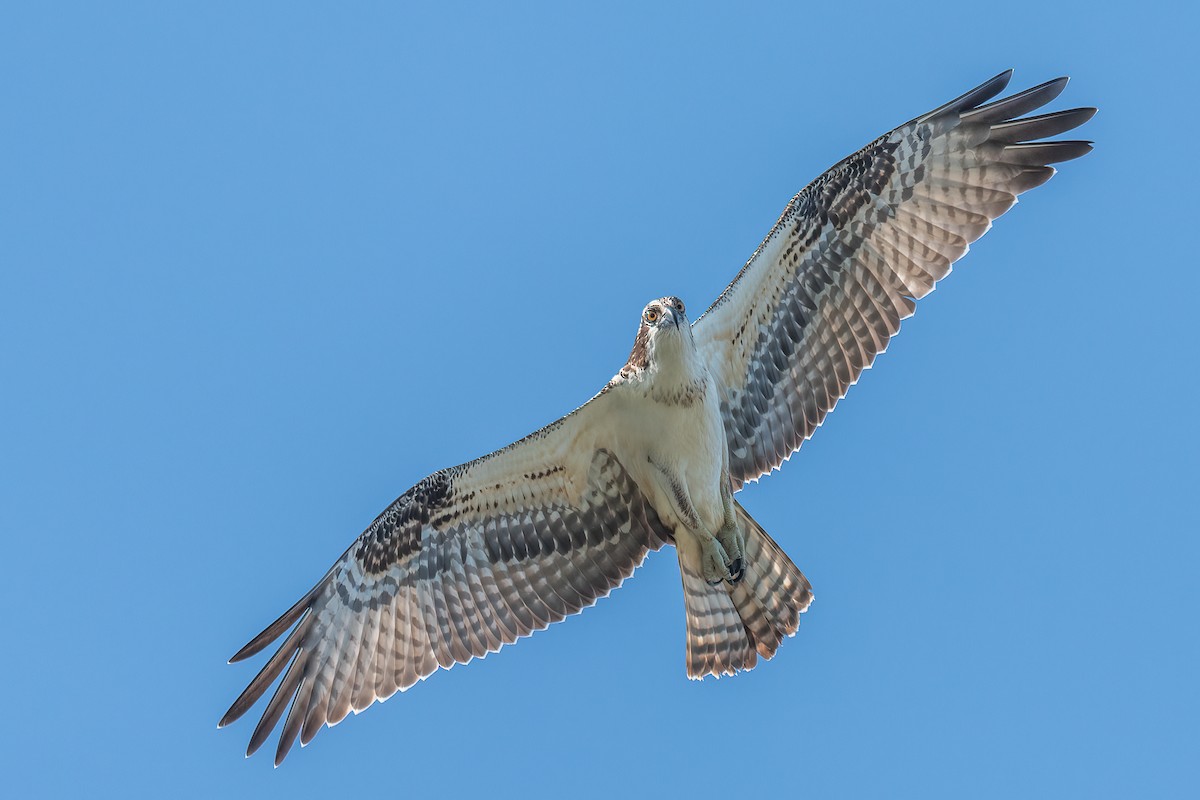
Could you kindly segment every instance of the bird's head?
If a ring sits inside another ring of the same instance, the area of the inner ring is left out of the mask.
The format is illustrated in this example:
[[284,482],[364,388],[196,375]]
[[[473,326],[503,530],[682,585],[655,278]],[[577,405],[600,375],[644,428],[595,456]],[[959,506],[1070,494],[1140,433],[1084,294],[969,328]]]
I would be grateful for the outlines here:
[[673,296],[667,296],[652,301],[645,306],[627,367],[642,371],[662,357],[679,356],[692,344],[692,336],[683,301]]

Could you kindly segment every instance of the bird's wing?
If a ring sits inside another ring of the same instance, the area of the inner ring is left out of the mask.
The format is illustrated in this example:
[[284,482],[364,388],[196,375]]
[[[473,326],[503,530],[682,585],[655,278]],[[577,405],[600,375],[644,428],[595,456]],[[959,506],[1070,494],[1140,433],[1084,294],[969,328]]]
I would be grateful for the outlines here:
[[720,387],[733,482],[738,486],[770,472],[797,450],[900,328],[900,323],[967,250],[1023,192],[1047,181],[1055,172],[1049,164],[1079,157],[1092,148],[1083,141],[1035,142],[1070,130],[1090,119],[1096,109],[1086,108],[1020,118],[1056,98],[1068,81],[1064,77],[983,106],[1005,88],[1012,74],[1009,70],[955,100],[884,135],[829,170],[793,198],[769,234],[724,292],[694,324],[694,336]]
[[595,603],[628,577],[651,550],[660,548],[670,535],[605,441],[611,396],[603,392],[585,406],[535,434],[479,460],[431,475],[400,497],[380,515],[307,595],[230,659],[234,662],[254,655],[291,629],[280,647],[221,720],[223,726],[242,716],[282,673],[282,679],[250,740],[247,755],[258,750],[287,710],[275,759],[279,764],[299,736],[305,744],[322,728],[412,685],[436,671],[484,655]]

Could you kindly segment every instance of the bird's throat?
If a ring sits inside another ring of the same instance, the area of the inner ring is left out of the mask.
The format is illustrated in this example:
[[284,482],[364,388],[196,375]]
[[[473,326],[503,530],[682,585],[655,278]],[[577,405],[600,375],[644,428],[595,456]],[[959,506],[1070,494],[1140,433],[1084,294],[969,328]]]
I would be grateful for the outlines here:
[[674,405],[690,405],[704,398],[708,383],[708,370],[701,360],[688,330],[682,330],[672,335],[656,337],[653,356],[645,373],[647,394],[657,401]]

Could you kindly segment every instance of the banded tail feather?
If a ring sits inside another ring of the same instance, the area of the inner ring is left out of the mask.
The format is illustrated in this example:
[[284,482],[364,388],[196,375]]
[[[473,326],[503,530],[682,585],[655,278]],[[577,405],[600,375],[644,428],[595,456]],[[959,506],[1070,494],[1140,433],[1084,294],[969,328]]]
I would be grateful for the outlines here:
[[745,538],[744,577],[735,584],[709,585],[702,576],[696,556],[687,544],[681,543],[678,552],[683,584],[687,633],[686,662],[688,678],[697,679],[710,675],[730,675],[755,667],[759,656],[771,659],[784,638],[794,635],[798,629],[800,614],[807,610],[813,599],[810,583],[792,561],[740,504],[735,502],[736,515]]

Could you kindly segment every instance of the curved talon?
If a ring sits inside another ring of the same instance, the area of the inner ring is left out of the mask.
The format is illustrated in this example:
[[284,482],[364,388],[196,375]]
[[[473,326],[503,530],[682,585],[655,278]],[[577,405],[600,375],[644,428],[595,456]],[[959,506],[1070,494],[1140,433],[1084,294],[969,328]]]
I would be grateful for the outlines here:
[[736,524],[729,523],[717,533],[716,537],[727,557],[724,563],[727,573],[724,578],[731,586],[736,585],[741,581],[745,573],[745,544],[744,535]]

